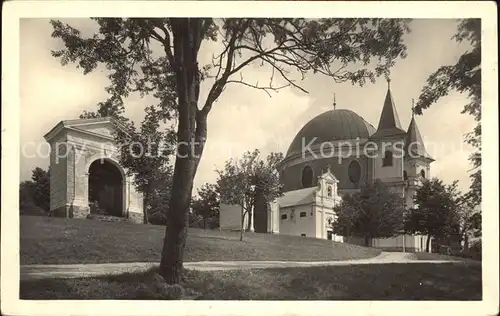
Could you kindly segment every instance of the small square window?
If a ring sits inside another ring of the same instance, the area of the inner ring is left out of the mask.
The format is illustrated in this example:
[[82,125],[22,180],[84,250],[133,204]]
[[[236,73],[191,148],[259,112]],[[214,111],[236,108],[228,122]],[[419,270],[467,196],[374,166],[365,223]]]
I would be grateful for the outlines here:
[[306,212],[300,212],[300,217],[306,217]]
[[287,214],[282,214],[281,217],[282,220],[287,219]]
[[306,234],[302,233],[304,234],[301,234],[302,237],[306,237]]

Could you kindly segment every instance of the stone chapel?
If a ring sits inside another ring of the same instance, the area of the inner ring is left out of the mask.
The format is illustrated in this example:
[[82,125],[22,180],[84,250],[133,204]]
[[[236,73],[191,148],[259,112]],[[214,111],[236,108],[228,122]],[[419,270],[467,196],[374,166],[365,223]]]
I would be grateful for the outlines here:
[[137,192],[133,184],[133,179],[119,163],[117,146],[113,134],[114,128],[121,128],[117,121],[108,117],[103,118],[68,120],[62,121],[49,131],[44,137],[51,147],[50,160],[50,209],[52,216],[75,218],[106,217],[110,220],[125,220],[137,223],[143,223],[143,201],[141,193]]

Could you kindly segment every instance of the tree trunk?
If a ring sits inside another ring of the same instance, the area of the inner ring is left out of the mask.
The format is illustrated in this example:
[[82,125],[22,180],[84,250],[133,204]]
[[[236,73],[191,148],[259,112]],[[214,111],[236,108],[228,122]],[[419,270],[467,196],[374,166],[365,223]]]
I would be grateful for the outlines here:
[[370,237],[368,236],[364,236],[364,243],[366,247],[369,247],[370,246],[369,241],[370,241]]
[[169,210],[167,214],[167,224],[160,266],[160,273],[167,283],[174,284],[180,283],[183,271],[183,257],[189,222],[189,210],[194,179],[200,158],[205,144],[207,132],[207,117],[210,107],[204,107],[202,111],[198,110],[198,103],[200,84],[200,75],[197,60],[198,51],[201,41],[200,33],[201,19],[175,18],[170,19],[173,37],[174,55],[166,54],[175,71],[176,77],[176,86],[178,102],[178,113],[177,150]]
[[189,209],[194,176],[195,170],[193,161],[190,159],[177,157],[176,161],[172,191],[172,197],[169,211],[167,214],[167,221],[166,230],[160,266],[160,273],[168,284],[173,284],[180,283],[183,271],[183,257],[189,222]]
[[245,228],[244,226],[245,212],[243,206],[241,209],[241,222],[240,237],[240,241],[243,241],[243,237]]
[[149,192],[146,192],[144,196],[143,205],[143,222],[144,224],[148,224],[148,211],[147,207],[148,207],[149,196]]
[[464,235],[464,244],[463,251],[466,253],[470,252],[469,251],[469,237],[467,233],[467,231]]
[[431,237],[429,234],[428,237],[426,241],[426,251],[428,254],[429,250]]

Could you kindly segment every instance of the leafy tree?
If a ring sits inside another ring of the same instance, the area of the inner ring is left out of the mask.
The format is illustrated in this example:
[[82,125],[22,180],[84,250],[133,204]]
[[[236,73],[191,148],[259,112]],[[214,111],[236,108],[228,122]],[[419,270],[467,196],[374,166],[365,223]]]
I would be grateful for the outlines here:
[[360,189],[360,191],[352,194],[345,195],[340,203],[334,207],[334,211],[337,217],[333,222],[332,227],[335,234],[346,236],[357,236],[364,237],[364,244],[369,247],[369,241],[373,238],[385,238],[392,237],[398,234],[403,227],[404,205],[403,197],[398,194],[393,192],[378,179],[373,183],[364,185]]
[[82,114],[78,117],[81,119],[88,119],[104,117],[112,117],[117,119],[122,122],[128,122],[129,120],[125,117],[123,115],[125,109],[124,108],[123,103],[119,101],[116,97],[110,97],[109,99],[103,102],[98,102],[98,108],[96,112],[92,111],[88,111],[84,110]]
[[253,205],[252,212],[257,213],[250,218],[257,218],[258,215],[263,214],[267,219],[268,203],[282,195],[283,191],[283,184],[280,182],[278,170],[278,166],[284,159],[283,155],[280,151],[279,153],[270,153],[266,158],[266,160],[259,160],[254,172],[255,194],[253,200]]
[[[267,156],[265,160],[260,157],[260,151],[256,149],[252,152],[248,151],[244,153],[242,158],[238,160],[231,159],[227,161],[223,170],[218,170],[218,178],[217,183],[221,195],[221,199],[224,203],[238,205],[242,206],[241,223],[241,231],[240,240],[243,240],[243,232],[251,226],[252,213],[255,207],[256,199],[259,195],[264,197],[266,201],[271,201],[282,195],[282,184],[280,183],[276,168],[278,164],[283,158],[282,153],[272,153]],[[248,227],[243,227],[245,216],[249,217]]]
[[202,187],[197,190],[197,197],[193,198],[192,203],[192,209],[195,214],[199,216],[203,219],[203,228],[207,229],[207,220],[213,218],[218,218],[219,214],[220,196],[218,187],[214,184],[205,183]]
[[415,109],[415,114],[422,114],[423,110],[428,108],[442,97],[447,95],[450,91],[454,90],[463,93],[467,93],[470,101],[463,108],[462,113],[466,113],[472,115],[477,123],[473,131],[467,134],[466,142],[474,147],[476,150],[469,158],[472,165],[472,172],[470,176],[472,181],[468,194],[472,202],[477,205],[481,203],[481,95],[481,19],[464,19],[459,22],[457,32],[453,38],[459,43],[466,41],[471,45],[471,50],[462,54],[454,65],[442,66],[434,73],[429,76],[426,84],[423,88]]
[[255,186],[250,176],[253,174],[253,161],[257,158],[258,152],[254,151],[255,152],[246,152],[240,160],[231,159],[227,161],[223,170],[217,170],[218,176],[217,184],[221,194],[221,202],[241,206],[241,218],[240,241],[242,241],[245,228],[244,223],[245,216],[249,215],[252,210]]
[[456,190],[457,183],[455,181],[451,186],[444,185],[442,181],[436,178],[429,180],[424,180],[418,189],[414,198],[415,207],[409,210],[408,216],[406,220],[405,227],[408,232],[415,233],[419,233],[428,236],[426,246],[426,250],[428,253],[431,237],[438,239],[445,238],[458,234],[458,221],[457,214],[458,198]]
[[46,171],[38,167],[36,167],[32,172],[32,181],[34,182],[33,193],[33,200],[36,205],[48,213],[50,209],[50,169]]
[[50,170],[46,171],[38,167],[32,170],[32,176],[31,180],[20,182],[20,210],[21,214],[37,215],[46,214],[50,211]]
[[175,151],[175,134],[172,129],[167,128],[163,133],[160,128],[161,124],[166,122],[171,119],[170,113],[156,109],[153,105],[145,108],[146,116],[137,130],[133,123],[125,124],[127,128],[116,128],[116,137],[120,151],[120,162],[125,167],[129,176],[133,176],[135,186],[138,191],[143,193],[145,206],[144,211],[144,222],[148,224],[148,213],[152,212],[154,217],[161,218],[158,207],[159,205],[164,206],[163,212],[166,216],[167,207],[170,200],[170,192],[173,172],[171,161]]
[[[95,18],[98,28],[97,32],[89,38],[83,38],[78,30],[60,21],[51,21],[54,30],[52,36],[64,42],[64,49],[51,52],[64,64],[76,62],[86,75],[102,63],[109,71],[110,86],[106,88],[111,100],[120,106],[131,92],[151,95],[157,99],[159,108],[175,113],[178,117],[177,134],[178,154],[175,162],[171,200],[160,267],[160,273],[168,283],[180,283],[183,269],[183,257],[186,239],[193,182],[207,137],[207,118],[213,106],[228,84],[239,84],[270,92],[289,86],[305,91],[298,81],[310,71],[328,76],[336,82],[350,81],[361,85],[387,72],[397,58],[406,57],[406,47],[403,42],[403,35],[409,31],[408,21],[395,19],[322,19],[316,20],[297,18],[229,18],[216,20],[211,18],[163,18],[141,19],[117,18]],[[268,67],[270,76],[269,85],[252,84],[244,80],[241,70],[254,65]],[[202,43],[216,40],[221,46],[220,52],[214,52],[212,63],[207,65],[199,65],[199,54]],[[201,83],[206,79],[208,86],[206,97],[200,100]],[[280,85],[275,82],[276,75],[286,84]]]
[[452,223],[456,226],[456,232],[460,241],[464,242],[463,252],[468,252],[469,248],[469,237],[479,237],[481,234],[481,211],[473,197],[469,194],[464,194],[458,190],[458,181],[454,181],[450,186],[447,186],[447,190],[454,200],[455,204],[455,208],[452,215],[453,217]]
[[20,215],[31,215],[40,214],[39,209],[36,205],[33,199],[35,187],[35,182],[27,180],[29,181],[22,181],[20,184],[19,198],[20,208]]
[[167,179],[161,179],[156,182],[158,185],[147,196],[144,200],[145,207],[147,211],[147,222],[151,224],[157,225],[161,225],[165,226],[167,222],[167,216],[166,212],[168,211],[171,197],[170,193],[171,189],[172,179],[171,181],[172,173],[162,173]]

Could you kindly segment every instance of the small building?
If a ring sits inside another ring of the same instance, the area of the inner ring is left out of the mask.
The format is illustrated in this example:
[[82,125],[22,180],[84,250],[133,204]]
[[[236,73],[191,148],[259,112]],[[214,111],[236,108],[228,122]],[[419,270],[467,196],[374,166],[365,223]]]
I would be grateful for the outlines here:
[[337,187],[338,181],[329,169],[318,178],[317,186],[285,192],[284,195],[271,204],[268,223],[268,232],[275,233],[325,239],[342,242],[344,237],[335,235],[333,232],[332,225],[336,218],[333,210],[336,204],[341,203],[341,198],[337,192]]
[[92,215],[120,218],[137,223],[143,223],[143,198],[141,193],[137,192],[133,184],[133,177],[127,175],[126,169],[120,165],[118,148],[113,133],[116,128],[121,128],[119,122],[109,117],[102,118],[69,120],[62,121],[49,131],[44,137],[50,145],[50,212],[53,216],[75,218],[87,218]]

